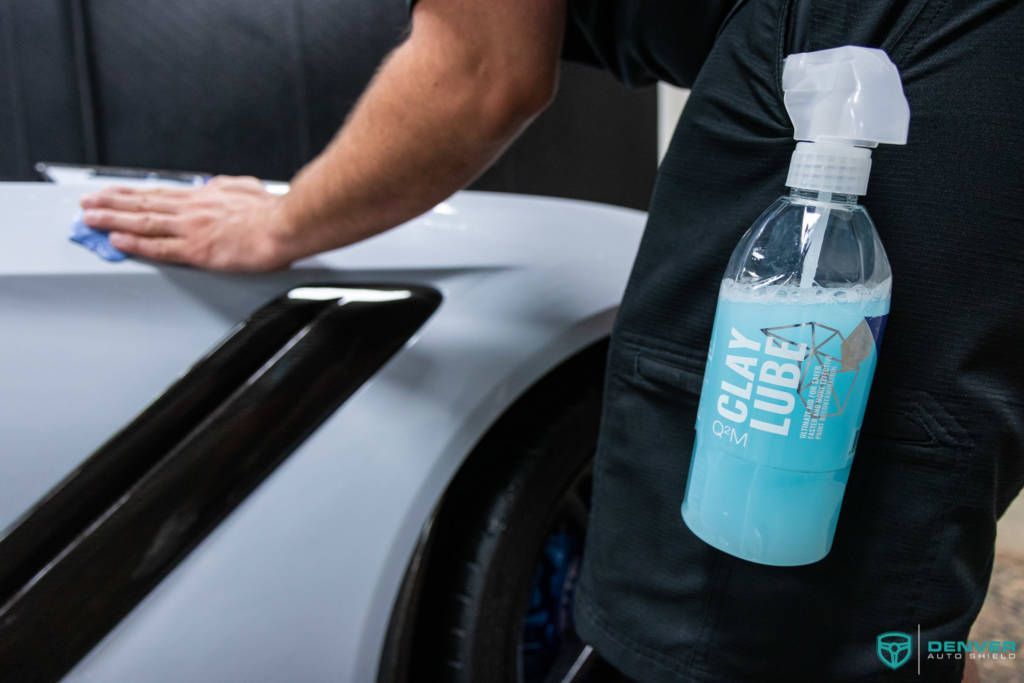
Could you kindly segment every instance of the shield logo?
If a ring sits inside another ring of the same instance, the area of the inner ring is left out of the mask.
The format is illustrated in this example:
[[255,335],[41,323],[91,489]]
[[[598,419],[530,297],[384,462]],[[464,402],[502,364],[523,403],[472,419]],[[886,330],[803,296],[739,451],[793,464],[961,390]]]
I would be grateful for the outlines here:
[[876,639],[876,652],[881,662],[891,669],[895,670],[902,666],[910,659],[912,651],[912,636],[908,633],[892,631],[879,634]]

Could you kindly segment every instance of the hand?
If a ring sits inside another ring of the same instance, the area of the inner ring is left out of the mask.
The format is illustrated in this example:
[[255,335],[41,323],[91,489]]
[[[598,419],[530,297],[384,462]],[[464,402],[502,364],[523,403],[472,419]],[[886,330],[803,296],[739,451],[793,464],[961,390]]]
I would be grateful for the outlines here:
[[81,198],[84,222],[91,227],[110,231],[111,244],[125,253],[154,260],[186,264],[214,270],[242,272],[272,271],[286,267],[294,258],[286,253],[288,227],[281,197],[267,192],[256,178],[218,176],[202,187],[141,189],[113,186]]

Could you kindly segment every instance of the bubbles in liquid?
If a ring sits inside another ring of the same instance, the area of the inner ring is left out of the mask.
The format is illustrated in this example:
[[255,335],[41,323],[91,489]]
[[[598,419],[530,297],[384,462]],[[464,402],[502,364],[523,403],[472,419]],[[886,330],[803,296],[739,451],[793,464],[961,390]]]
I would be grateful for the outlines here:
[[815,286],[805,288],[793,285],[769,285],[759,286],[737,282],[729,277],[722,281],[720,296],[730,301],[769,304],[773,303],[796,304],[862,303],[889,299],[891,292],[891,278],[870,288],[862,285],[840,288],[830,288]]

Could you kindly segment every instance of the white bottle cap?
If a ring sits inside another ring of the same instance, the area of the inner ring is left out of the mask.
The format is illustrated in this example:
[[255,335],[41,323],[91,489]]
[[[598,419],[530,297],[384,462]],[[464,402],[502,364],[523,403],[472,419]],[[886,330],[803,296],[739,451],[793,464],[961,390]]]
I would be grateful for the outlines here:
[[786,185],[795,188],[837,193],[864,195],[871,166],[871,149],[880,143],[905,144],[909,122],[909,108],[896,67],[883,50],[851,46],[791,55],[786,58],[783,73],[784,104],[794,125],[794,138],[799,141],[793,155]]
[[853,195],[865,195],[871,166],[871,151],[865,148],[827,142],[798,142],[792,156],[786,186],[801,189]]

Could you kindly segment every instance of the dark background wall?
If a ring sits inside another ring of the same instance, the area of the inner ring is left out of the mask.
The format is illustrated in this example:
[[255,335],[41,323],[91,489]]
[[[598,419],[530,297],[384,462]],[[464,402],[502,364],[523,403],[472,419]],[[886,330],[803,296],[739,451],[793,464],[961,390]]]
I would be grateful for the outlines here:
[[[388,51],[401,39],[409,21],[403,0],[2,0],[0,12],[0,179],[30,179],[36,160],[205,171],[287,179],[328,142]],[[656,103],[654,90],[627,91],[603,73],[569,64],[564,66],[561,91],[554,104],[474,187],[584,198],[645,208],[653,181],[656,162]]]

